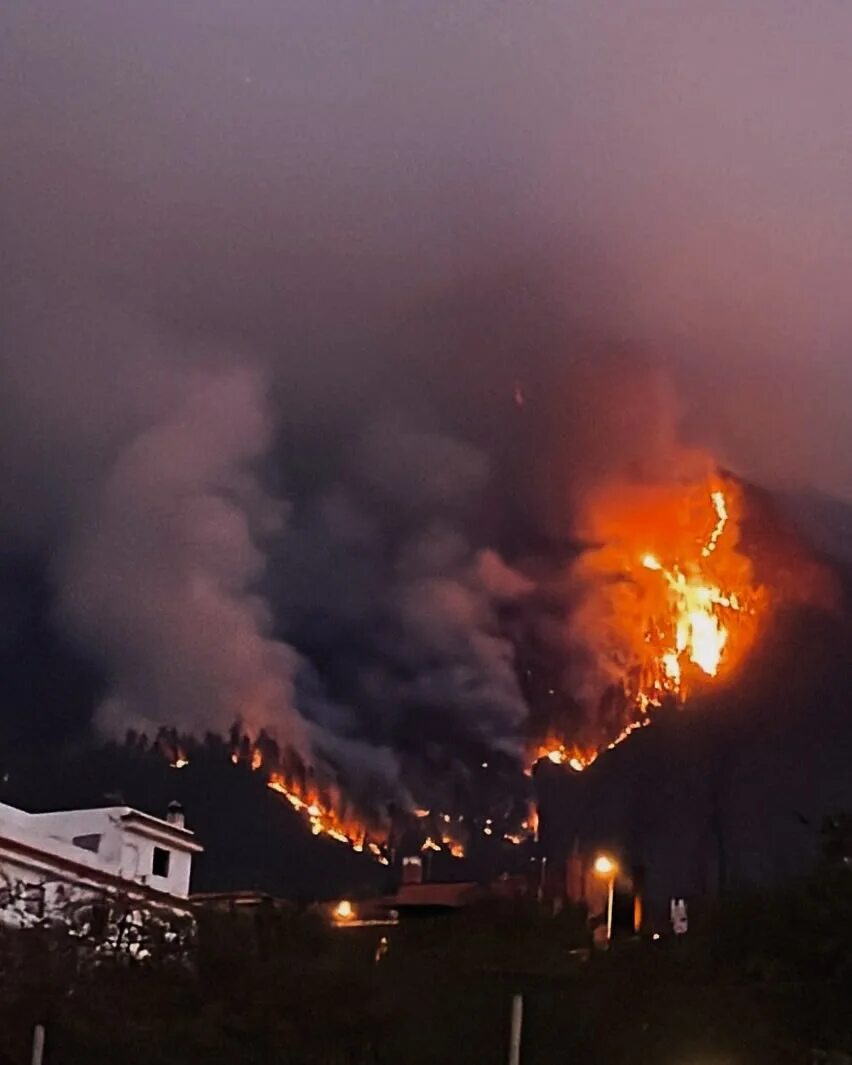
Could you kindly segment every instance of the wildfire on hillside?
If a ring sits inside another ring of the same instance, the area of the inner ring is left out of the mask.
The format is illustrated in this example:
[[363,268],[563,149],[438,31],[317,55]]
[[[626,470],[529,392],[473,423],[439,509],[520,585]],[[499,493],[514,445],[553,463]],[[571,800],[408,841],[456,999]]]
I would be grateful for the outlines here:
[[[655,710],[665,703],[682,706],[692,692],[730,676],[753,647],[770,602],[769,589],[758,581],[753,563],[740,539],[746,498],[740,483],[704,464],[702,474],[661,484],[625,483],[603,487],[587,497],[580,527],[587,547],[571,568],[573,597],[567,629],[572,651],[572,694],[591,711],[583,722],[570,729],[553,728],[530,751],[531,767],[543,760],[581,772],[637,730],[651,723]],[[286,800],[316,836],[326,836],[387,866],[398,831],[419,833],[421,851],[463,858],[475,839],[518,846],[537,839],[537,813],[533,801],[525,821],[515,807],[497,805],[451,813],[427,809],[396,810],[393,826],[373,827],[355,811],[343,785],[319,778],[299,762],[294,766],[264,739],[232,736],[231,760],[265,776],[267,786]],[[189,763],[185,750],[174,742],[165,752],[176,769]],[[785,597],[771,576],[774,598]]]
[[692,690],[732,672],[753,646],[768,599],[768,591],[756,582],[753,565],[741,546],[740,529],[744,504],[742,488],[736,481],[713,471],[684,483],[610,485],[587,498],[583,530],[591,547],[583,553],[573,569],[580,596],[571,624],[572,640],[589,663],[584,694],[586,701],[600,700],[606,691],[618,690],[620,713],[603,734],[593,734],[574,744],[552,733],[532,751],[533,762],[545,758],[582,772],[606,749],[614,747],[651,720],[652,713],[667,698],[682,706]]
[[[372,838],[367,826],[355,818],[348,818],[337,812],[343,806],[332,797],[321,795],[319,788],[309,788],[293,776],[289,776],[278,769],[269,772],[266,783],[268,788],[285,798],[292,808],[305,818],[313,835],[327,837],[348,846],[355,852],[368,854],[381,864],[389,865],[384,839]],[[258,747],[252,747],[247,760],[252,771],[258,771],[264,768],[264,755]],[[236,765],[242,760],[239,752],[233,751],[230,758]]]

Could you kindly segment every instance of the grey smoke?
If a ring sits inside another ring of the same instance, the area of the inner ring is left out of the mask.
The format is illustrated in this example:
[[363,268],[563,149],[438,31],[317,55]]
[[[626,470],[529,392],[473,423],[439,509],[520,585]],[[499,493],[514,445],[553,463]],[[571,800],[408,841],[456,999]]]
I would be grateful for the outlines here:
[[185,399],[166,418],[130,440],[116,458],[90,507],[77,516],[58,574],[63,614],[77,633],[103,655],[112,673],[113,693],[101,711],[103,726],[113,733],[132,727],[152,734],[162,724],[176,723],[198,735],[208,729],[224,733],[238,720],[253,736],[266,726],[281,742],[307,754],[305,731],[294,704],[293,679],[296,657],[290,648],[270,638],[271,612],[258,592],[265,564],[259,538],[281,531],[283,514],[263,492],[252,469],[270,443],[261,382],[247,366],[216,373],[201,371],[187,375]]
[[[395,754],[430,712],[504,751],[516,744],[526,709],[515,679],[506,619],[528,592],[527,541],[568,537],[577,485],[665,454],[668,394],[686,440],[708,444],[732,467],[771,484],[852,493],[848,420],[850,315],[849,66],[852,14],[844,5],[597,3],[384,0],[344,5],[311,0],[123,4],[98,0],[10,0],[0,13],[3,237],[0,456],[1,522],[11,548],[46,552],[57,590],[59,619],[104,666],[112,688],[100,720],[224,728],[230,715],[275,729],[298,747],[397,774]],[[524,386],[524,409],[512,403],[516,381]]]
[[309,691],[301,683],[304,710],[325,734],[318,744],[327,749],[330,734],[390,745],[404,759],[416,759],[421,744],[430,744],[450,766],[464,745],[521,758],[527,709],[516,675],[514,648],[500,614],[529,595],[535,586],[493,550],[475,545],[464,532],[487,484],[489,471],[483,456],[470,446],[445,437],[403,427],[396,418],[375,422],[336,470],[336,479],[306,507],[298,507],[273,551],[273,598],[284,633],[310,652],[321,668],[311,673]]

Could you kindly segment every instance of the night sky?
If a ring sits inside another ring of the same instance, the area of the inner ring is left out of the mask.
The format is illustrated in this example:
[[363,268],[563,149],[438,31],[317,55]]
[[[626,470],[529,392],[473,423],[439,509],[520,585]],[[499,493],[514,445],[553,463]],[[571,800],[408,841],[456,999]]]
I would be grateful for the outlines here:
[[[779,494],[822,549],[848,553],[852,426],[849,420],[852,256],[852,11],[845,4],[585,2],[481,0],[195,0],[125,4],[104,0],[7,0],[0,15],[0,294],[3,328],[0,344],[0,740],[9,756],[123,737],[127,729],[226,733],[237,718],[343,774],[360,802],[450,800],[458,777],[486,758],[518,758],[535,708],[517,667],[531,631],[552,633],[539,668],[564,678],[553,593],[576,546],[573,518],[583,492],[614,477],[663,477],[682,446],[707,447],[722,466]],[[845,707],[820,687],[832,727],[841,727]],[[846,629],[822,664],[847,659]]]

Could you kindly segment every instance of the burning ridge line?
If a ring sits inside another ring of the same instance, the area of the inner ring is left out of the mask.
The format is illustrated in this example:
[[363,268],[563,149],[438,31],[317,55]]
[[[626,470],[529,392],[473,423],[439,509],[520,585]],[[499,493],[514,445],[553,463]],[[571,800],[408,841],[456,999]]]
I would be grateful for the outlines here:
[[[706,678],[716,678],[733,641],[742,644],[738,649],[743,654],[754,635],[754,619],[761,603],[763,590],[746,581],[744,588],[724,590],[726,572],[735,584],[735,575],[751,574],[750,560],[737,551],[735,537],[726,545],[725,538],[732,527],[730,495],[740,492],[736,483],[725,489],[719,477],[712,479],[703,496],[705,509],[708,501],[714,524],[708,534],[693,541],[698,549],[675,552],[672,558],[665,558],[641,542],[648,529],[635,529],[632,544],[630,530],[624,529],[619,547],[626,552],[622,579],[638,587],[637,602],[663,603],[665,607],[646,618],[644,630],[639,634],[644,657],[638,683],[625,678],[624,687],[634,716],[611,741],[584,748],[554,734],[532,751],[531,768],[543,759],[582,772],[596,761],[602,751],[615,748],[637,729],[650,725],[653,713],[667,696],[683,706],[689,693],[684,676],[687,665],[695,666]],[[682,549],[690,542],[687,536],[678,546]]]

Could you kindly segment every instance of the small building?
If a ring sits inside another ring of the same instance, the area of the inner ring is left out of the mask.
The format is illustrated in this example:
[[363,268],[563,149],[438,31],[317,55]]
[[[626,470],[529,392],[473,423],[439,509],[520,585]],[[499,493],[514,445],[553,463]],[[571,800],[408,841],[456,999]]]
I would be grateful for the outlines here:
[[270,910],[285,908],[292,909],[292,904],[277,898],[268,893],[254,890],[238,890],[234,891],[193,893],[190,897],[190,901],[196,910],[225,913],[252,912],[263,909]]
[[[154,920],[162,930],[179,922],[192,924],[192,911],[188,900],[193,856],[204,849],[185,825],[182,808],[173,802],[165,820],[124,806],[39,813],[32,813],[0,803],[0,924],[10,927],[26,927],[41,923],[65,924],[82,936],[111,935],[141,943],[140,928]],[[137,934],[128,934],[135,926]]]
[[397,893],[386,900],[387,904],[402,917],[438,916],[457,912],[475,905],[486,897],[486,893],[474,882],[426,882],[401,884]]

